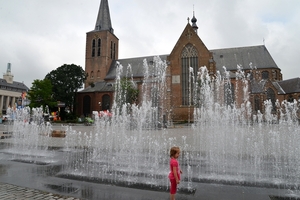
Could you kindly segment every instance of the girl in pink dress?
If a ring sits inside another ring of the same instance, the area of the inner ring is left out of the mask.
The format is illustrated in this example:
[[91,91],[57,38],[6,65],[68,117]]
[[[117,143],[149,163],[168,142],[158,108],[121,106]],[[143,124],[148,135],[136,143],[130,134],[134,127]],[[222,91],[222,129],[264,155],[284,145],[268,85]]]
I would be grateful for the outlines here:
[[169,177],[171,185],[170,190],[170,200],[175,200],[175,195],[177,190],[177,186],[180,182],[180,175],[182,172],[179,167],[178,159],[180,152],[180,148],[178,147],[172,147],[170,151],[170,170]]

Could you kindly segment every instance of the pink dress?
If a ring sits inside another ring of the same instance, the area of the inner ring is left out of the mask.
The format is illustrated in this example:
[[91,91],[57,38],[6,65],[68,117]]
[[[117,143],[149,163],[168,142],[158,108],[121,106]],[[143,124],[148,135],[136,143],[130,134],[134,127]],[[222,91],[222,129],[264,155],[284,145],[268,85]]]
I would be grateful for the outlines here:
[[180,171],[179,164],[177,160],[178,159],[172,158],[170,160],[170,169],[169,178],[170,180],[175,179],[175,177],[173,173],[173,167],[176,167],[177,171],[177,176],[180,181]]

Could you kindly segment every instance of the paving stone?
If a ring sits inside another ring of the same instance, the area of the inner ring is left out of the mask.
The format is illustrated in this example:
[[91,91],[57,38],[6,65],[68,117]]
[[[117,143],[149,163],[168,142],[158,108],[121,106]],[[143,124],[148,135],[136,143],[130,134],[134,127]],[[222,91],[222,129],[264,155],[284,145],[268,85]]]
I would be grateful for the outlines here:
[[46,192],[37,190],[34,190],[29,188],[25,188],[13,185],[2,183],[0,183],[0,199],[3,200],[80,200],[80,199],[68,196],[64,197],[60,195]]

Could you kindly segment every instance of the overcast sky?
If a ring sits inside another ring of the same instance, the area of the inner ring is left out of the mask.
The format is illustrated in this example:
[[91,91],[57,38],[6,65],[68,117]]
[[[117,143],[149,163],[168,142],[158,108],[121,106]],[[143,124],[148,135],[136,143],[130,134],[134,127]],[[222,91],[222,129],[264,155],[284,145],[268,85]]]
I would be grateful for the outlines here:
[[[260,45],[265,44],[273,58],[282,71],[283,79],[300,77],[300,0],[186,0],[109,0],[110,13],[115,34],[119,39],[119,58],[125,58],[166,54],[170,53],[186,25],[188,17],[192,18],[194,9],[198,27],[198,34],[208,49],[214,49]],[[2,73],[6,73],[7,63],[11,63],[15,81],[23,82],[30,88],[34,79],[43,79],[47,73],[65,64],[75,64],[85,67],[85,47],[86,33],[94,29],[101,0],[0,0],[0,68]]]

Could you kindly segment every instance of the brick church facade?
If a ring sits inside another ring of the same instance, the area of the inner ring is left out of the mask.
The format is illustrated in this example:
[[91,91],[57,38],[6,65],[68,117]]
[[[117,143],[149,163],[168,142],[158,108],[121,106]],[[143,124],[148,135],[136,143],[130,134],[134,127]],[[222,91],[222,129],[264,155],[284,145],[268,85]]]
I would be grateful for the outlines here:
[[[249,82],[248,93],[248,98],[252,106],[253,113],[259,111],[264,112],[264,101],[270,99],[274,105],[277,98],[280,101],[286,100],[291,102],[300,99],[300,79],[298,78],[287,80],[282,80],[281,70],[277,65],[264,45],[244,47],[209,50],[201,39],[197,33],[197,20],[194,15],[190,23],[187,24],[181,35],[170,54],[162,55],[158,55],[162,60],[166,60],[167,65],[166,78],[166,91],[165,106],[162,114],[167,116],[174,121],[185,121],[192,118],[191,105],[188,99],[189,97],[188,91],[190,90],[188,82],[189,68],[191,65],[195,72],[202,66],[206,66],[208,73],[211,77],[215,76],[217,72],[223,72],[224,65],[228,73],[231,84],[234,87],[240,80],[236,79],[237,66],[242,66]],[[140,69],[145,59],[149,62],[153,62],[153,56],[141,57],[122,59],[118,59],[119,40],[115,34],[112,25],[109,11],[108,0],[101,0],[99,11],[94,30],[87,33],[86,38],[86,55],[85,70],[88,74],[84,90],[77,93],[77,115],[91,115],[92,111],[107,110],[111,109],[114,96],[114,84],[116,76],[116,69],[118,62],[125,66],[130,64],[132,68],[132,77],[140,89],[143,82],[143,77]],[[232,101],[238,106],[243,103],[245,96],[242,90],[235,90]],[[224,103],[226,98],[223,92],[223,97],[218,100]],[[224,86],[220,91],[225,91]]]

